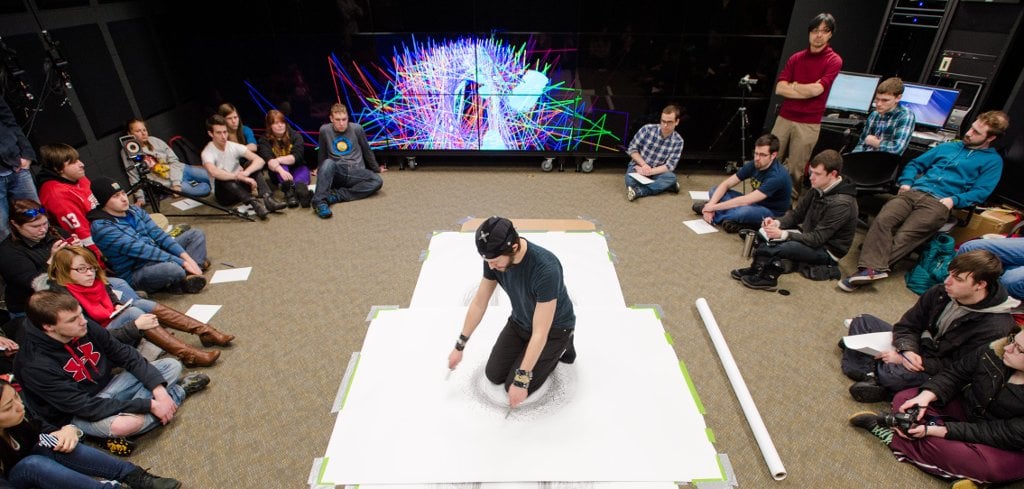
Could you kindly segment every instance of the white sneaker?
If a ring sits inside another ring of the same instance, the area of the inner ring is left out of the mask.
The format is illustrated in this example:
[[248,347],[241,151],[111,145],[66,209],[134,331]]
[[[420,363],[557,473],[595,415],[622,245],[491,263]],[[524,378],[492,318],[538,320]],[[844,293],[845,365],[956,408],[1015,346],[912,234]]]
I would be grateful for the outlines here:
[[627,191],[626,195],[628,201],[634,201],[637,197],[635,189],[631,186],[627,186]]

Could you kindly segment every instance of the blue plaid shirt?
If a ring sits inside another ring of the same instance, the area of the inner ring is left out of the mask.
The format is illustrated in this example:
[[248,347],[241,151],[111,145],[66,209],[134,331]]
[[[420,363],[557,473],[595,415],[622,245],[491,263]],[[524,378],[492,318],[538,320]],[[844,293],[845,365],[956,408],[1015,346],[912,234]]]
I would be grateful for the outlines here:
[[664,165],[668,167],[669,171],[673,171],[678,163],[684,146],[684,139],[675,131],[667,138],[661,136],[659,124],[646,124],[638,131],[630,143],[626,154],[639,153],[651,168]]
[[[879,151],[902,155],[908,145],[915,126],[915,117],[912,111],[898,103],[893,109],[884,114],[880,114],[876,111],[871,112],[868,117],[858,143],[852,152]],[[872,147],[865,144],[865,138],[869,135],[875,135],[882,140],[878,149]]]

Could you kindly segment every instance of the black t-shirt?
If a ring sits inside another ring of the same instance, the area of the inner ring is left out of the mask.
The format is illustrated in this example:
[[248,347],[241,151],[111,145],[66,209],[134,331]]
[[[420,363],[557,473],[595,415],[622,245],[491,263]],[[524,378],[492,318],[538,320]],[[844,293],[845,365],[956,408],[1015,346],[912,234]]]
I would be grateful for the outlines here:
[[512,308],[512,318],[527,331],[532,331],[533,316],[537,303],[542,303],[557,299],[556,309],[552,324],[552,329],[573,329],[575,325],[575,314],[564,283],[562,267],[558,259],[553,253],[534,243],[530,242],[527,246],[527,250],[521,262],[508,268],[503,272],[491,270],[486,262],[483,263],[483,278],[497,281],[510,297]]

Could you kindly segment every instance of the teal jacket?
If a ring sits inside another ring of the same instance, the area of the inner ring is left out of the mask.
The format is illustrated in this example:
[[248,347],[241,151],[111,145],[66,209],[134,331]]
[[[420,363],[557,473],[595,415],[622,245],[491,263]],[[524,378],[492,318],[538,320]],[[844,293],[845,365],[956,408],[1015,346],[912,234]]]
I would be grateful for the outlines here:
[[899,185],[908,185],[915,189],[932,195],[939,199],[947,197],[953,198],[953,208],[964,208],[984,202],[994,190],[1000,181],[1003,164],[1002,158],[993,148],[979,149],[967,149],[961,141],[940,144],[908,163],[898,180]]

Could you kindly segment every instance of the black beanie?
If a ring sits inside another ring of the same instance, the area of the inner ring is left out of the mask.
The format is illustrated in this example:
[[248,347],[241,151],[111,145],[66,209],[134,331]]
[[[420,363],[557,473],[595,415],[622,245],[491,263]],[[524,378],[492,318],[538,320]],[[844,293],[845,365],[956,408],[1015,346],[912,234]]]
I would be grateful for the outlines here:
[[115,194],[124,190],[118,182],[108,177],[101,176],[91,181],[91,191],[96,198],[100,207],[104,207],[108,200],[115,195]]
[[512,247],[512,245],[518,242],[518,234],[510,220],[502,217],[494,216],[484,221],[476,231],[475,238],[476,245],[479,253],[484,259],[492,259],[496,258]]

